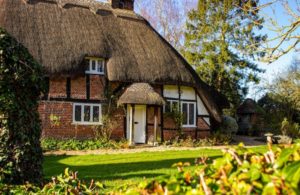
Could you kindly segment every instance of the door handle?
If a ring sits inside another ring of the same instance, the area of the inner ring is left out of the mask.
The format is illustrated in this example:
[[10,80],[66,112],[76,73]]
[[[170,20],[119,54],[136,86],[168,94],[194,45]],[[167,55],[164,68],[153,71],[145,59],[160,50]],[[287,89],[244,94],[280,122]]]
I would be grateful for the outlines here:
[[138,124],[140,122],[134,122],[134,124]]

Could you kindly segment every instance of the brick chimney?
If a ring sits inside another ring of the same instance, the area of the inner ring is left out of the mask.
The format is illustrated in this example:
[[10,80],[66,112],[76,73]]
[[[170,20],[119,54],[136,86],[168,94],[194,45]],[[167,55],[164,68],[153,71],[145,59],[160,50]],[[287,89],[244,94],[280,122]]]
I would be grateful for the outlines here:
[[133,11],[134,9],[134,0],[110,0],[110,1],[112,8],[116,9],[116,8],[129,10]]

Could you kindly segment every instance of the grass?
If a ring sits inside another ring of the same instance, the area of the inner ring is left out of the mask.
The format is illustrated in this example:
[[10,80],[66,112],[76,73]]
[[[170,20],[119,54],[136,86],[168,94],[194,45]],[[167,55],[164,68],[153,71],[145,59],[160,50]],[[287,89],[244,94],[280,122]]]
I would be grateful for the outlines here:
[[[138,183],[145,179],[149,180],[159,176],[168,175],[176,173],[177,169],[171,166],[175,163],[180,162],[189,162],[193,165],[196,158],[204,155],[212,159],[222,155],[221,150],[207,149],[198,149],[200,150],[186,151],[176,151],[154,152],[147,152],[128,154],[113,154],[95,155],[73,156],[45,156],[44,165],[44,172],[46,179],[50,179],[52,176],[61,174],[67,166],[71,170],[78,171],[80,178],[89,181],[93,179],[103,182],[108,188],[109,191],[123,185],[133,185]],[[256,147],[255,151],[265,151],[265,147]],[[189,169],[193,169],[192,165]]]

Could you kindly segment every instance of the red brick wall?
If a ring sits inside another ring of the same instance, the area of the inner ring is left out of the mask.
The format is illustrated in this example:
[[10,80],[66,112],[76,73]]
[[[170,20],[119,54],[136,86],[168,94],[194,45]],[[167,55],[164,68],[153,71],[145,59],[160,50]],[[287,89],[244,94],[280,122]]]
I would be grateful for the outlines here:
[[105,78],[103,76],[95,75],[90,75],[90,99],[97,99],[95,100],[101,99],[105,99],[104,91],[105,85]]
[[84,76],[80,76],[82,77],[76,77],[71,79],[71,98],[78,99],[84,99],[88,98],[86,96],[86,77]]
[[210,128],[207,123],[202,117],[198,117],[197,127],[202,130],[209,130]]
[[[43,137],[49,137],[61,139],[64,138],[72,138],[79,139],[94,138],[94,126],[86,125],[78,125],[72,124],[73,120],[73,103],[69,102],[40,101],[39,106],[39,111],[42,124],[43,133],[42,134]],[[118,109],[115,114],[115,120],[118,125],[113,129],[112,134],[112,138],[117,139],[122,139],[124,136],[124,113],[122,109]]]
[[65,78],[53,78],[50,80],[49,87],[49,97],[54,98],[65,98],[67,97],[66,90],[66,85],[67,79]]
[[124,109],[121,107],[120,106],[113,114],[114,118],[113,121],[115,121],[116,125],[113,129],[112,132],[112,139],[120,140],[125,138],[125,127],[126,129],[125,122],[125,117],[126,115]]
[[[207,123],[206,123],[202,117],[198,117],[197,123],[197,127],[195,128],[183,128],[183,131],[186,136],[189,136],[196,139],[196,130],[197,132],[197,139],[199,138],[203,138],[209,136],[210,132],[210,128]],[[168,117],[164,117],[164,139],[166,140],[176,137],[178,134],[176,130],[176,126],[174,121],[172,118]]]

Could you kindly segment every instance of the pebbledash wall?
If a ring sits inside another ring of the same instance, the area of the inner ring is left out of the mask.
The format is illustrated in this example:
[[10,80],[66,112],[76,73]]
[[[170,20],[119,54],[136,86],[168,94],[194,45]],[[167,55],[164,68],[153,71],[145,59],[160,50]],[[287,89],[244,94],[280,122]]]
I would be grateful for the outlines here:
[[[105,95],[105,89],[108,83],[107,79],[102,75],[82,75],[76,77],[68,78],[64,77],[58,78],[53,78],[49,79],[49,88],[48,93],[44,99],[39,102],[39,110],[41,121],[42,121],[43,137],[47,137],[63,139],[64,138],[86,139],[94,137],[95,126],[91,125],[85,125],[75,124],[73,121],[73,103],[89,103],[105,105],[107,102]],[[185,134],[193,138],[204,138],[210,134],[210,116],[200,98],[192,87],[181,87],[169,85],[162,86],[160,85],[154,85],[154,89],[165,98],[168,103],[175,102],[187,102],[195,105],[195,126],[184,127],[183,130]],[[164,112],[166,108],[164,107],[159,107],[158,112],[158,124],[159,128],[157,133],[159,140],[168,140],[177,136],[175,125],[173,120],[165,116]],[[117,140],[126,138],[126,105],[125,107],[116,108],[114,115],[117,126],[116,128],[112,130],[112,138]],[[154,117],[154,106],[147,106],[146,139],[147,143],[153,141]],[[122,84],[120,83],[110,83],[110,85],[113,89],[121,88]]]

